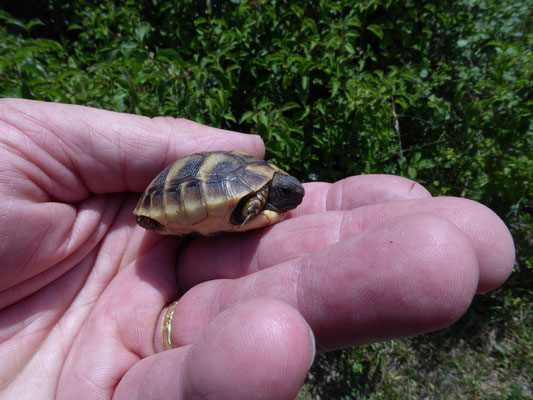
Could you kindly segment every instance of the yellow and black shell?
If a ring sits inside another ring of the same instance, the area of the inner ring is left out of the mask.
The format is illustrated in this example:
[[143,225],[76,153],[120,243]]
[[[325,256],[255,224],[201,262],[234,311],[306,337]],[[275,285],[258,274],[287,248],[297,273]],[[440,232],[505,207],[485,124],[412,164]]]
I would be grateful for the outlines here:
[[251,218],[247,218],[244,222],[235,215],[242,202],[253,197],[263,206],[268,195],[268,189],[275,175],[280,174],[289,175],[276,166],[265,161],[244,153],[235,151],[216,151],[193,154],[178,160],[166,167],[149,185],[140,199],[134,211],[138,224],[147,229],[152,229],[161,234],[178,235],[186,235],[194,232],[207,236],[223,231],[244,231],[270,225],[278,222],[285,213],[275,208],[258,210]]

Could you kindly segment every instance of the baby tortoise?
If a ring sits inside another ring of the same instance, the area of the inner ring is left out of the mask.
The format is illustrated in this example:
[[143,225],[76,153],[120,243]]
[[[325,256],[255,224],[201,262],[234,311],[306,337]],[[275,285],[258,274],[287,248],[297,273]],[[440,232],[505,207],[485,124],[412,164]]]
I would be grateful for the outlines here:
[[140,199],[134,211],[138,224],[143,228],[153,230],[161,234],[176,235],[180,236],[195,233],[207,236],[224,231],[228,232],[243,231],[264,227],[280,221],[286,211],[293,209],[300,204],[305,193],[303,187],[299,181],[274,165],[244,153],[236,151],[217,151],[193,154],[178,160],[166,167],[149,185]]

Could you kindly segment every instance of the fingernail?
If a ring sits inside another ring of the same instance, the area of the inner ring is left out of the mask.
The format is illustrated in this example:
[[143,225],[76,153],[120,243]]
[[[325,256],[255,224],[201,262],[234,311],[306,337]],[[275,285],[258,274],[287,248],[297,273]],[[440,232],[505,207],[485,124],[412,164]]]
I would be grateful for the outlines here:
[[316,343],[313,331],[312,330],[310,327],[308,327],[311,340],[312,350],[312,355],[308,369],[310,369],[314,362],[314,361],[316,354]]

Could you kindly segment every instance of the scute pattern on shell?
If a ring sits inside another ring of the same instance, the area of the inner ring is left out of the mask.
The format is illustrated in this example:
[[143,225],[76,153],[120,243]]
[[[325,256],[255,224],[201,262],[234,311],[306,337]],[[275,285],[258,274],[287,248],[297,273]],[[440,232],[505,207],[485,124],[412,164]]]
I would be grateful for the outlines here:
[[271,182],[276,173],[287,174],[274,165],[244,153],[233,151],[226,152],[206,152],[194,154],[179,160],[166,167],[151,183],[142,196],[133,213],[139,217],[148,217],[158,222],[161,226],[158,232],[164,234],[183,235],[193,232],[208,235],[220,231],[238,231],[252,229],[277,222],[282,216],[270,211],[264,211],[243,227],[230,223],[231,214],[242,198],[253,194]]

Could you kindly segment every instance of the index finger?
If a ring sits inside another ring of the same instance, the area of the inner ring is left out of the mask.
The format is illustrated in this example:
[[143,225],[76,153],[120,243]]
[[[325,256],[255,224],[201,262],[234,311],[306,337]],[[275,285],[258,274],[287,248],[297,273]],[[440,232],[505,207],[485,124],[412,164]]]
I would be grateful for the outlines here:
[[247,235],[227,235],[214,238],[200,238],[192,241],[181,250],[179,257],[179,277],[182,291],[200,282],[218,278],[235,278],[269,268],[278,264],[303,257],[387,221],[403,216],[423,213],[436,215],[449,221],[457,227],[469,238],[478,258],[480,274],[478,291],[482,292],[494,289],[505,281],[511,272],[514,262],[514,247],[512,237],[502,220],[492,211],[479,203],[460,198],[442,198],[436,197],[384,203],[358,207],[351,210],[325,211],[301,216],[284,221],[263,232],[253,232]]
[[306,194],[301,205],[287,214],[289,217],[293,217],[326,211],[351,210],[356,208],[373,204],[379,204],[407,200],[427,198],[432,196],[423,186],[416,182],[399,176],[379,174],[369,174],[349,177],[333,183],[319,182],[305,183]]

